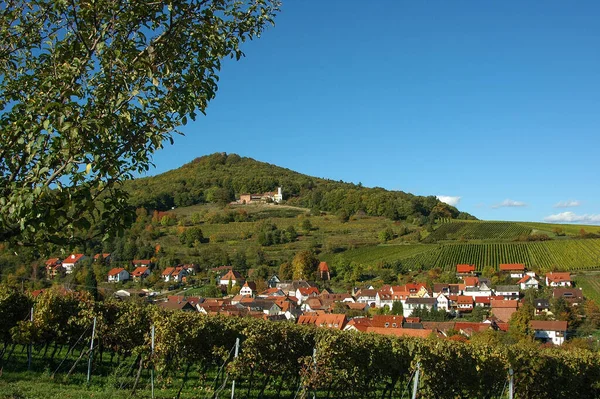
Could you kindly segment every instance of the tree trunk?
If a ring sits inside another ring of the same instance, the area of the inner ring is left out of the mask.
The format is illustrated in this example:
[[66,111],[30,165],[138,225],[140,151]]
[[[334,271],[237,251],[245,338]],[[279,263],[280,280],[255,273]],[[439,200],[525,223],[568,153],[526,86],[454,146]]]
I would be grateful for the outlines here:
[[140,356],[139,366],[138,369],[135,381],[133,387],[131,396],[134,396],[136,391],[137,386],[139,381],[142,370],[143,362],[143,357]]
[[257,397],[259,399],[261,399],[263,396],[265,390],[269,382],[271,377],[268,375],[267,375],[263,384],[261,388]]
[[254,377],[253,379],[254,373],[254,369],[252,369],[249,380],[248,389],[247,388],[246,398],[250,398],[251,388],[252,388]]
[[191,366],[191,362],[187,364],[183,380],[177,395],[176,399],[180,399],[180,396],[186,382],[188,377],[188,373]]
[[72,367],[69,371],[66,377],[66,379],[70,377],[71,373],[72,374],[80,360],[83,358],[84,354],[88,354],[92,351],[89,349],[86,351],[81,351],[79,356],[75,362]]

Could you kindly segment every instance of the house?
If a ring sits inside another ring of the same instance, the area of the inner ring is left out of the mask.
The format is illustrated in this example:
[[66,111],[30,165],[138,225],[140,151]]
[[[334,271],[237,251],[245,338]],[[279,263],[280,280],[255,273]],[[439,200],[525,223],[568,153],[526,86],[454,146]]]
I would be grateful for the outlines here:
[[197,312],[198,310],[196,307],[189,302],[184,300],[185,301],[176,302],[172,301],[160,302],[158,306],[166,310],[175,311],[177,310],[191,312]]
[[546,273],[546,285],[550,287],[570,287],[573,285],[570,273],[567,272],[561,273],[556,272]]
[[473,297],[464,295],[458,296],[458,297],[456,301],[457,309],[460,312],[471,312],[473,309],[474,305],[474,301]]
[[518,264],[514,263],[516,264],[500,264],[499,267],[500,272],[509,274],[513,278],[522,278],[525,274],[525,265],[523,264]]
[[437,309],[442,310],[448,311],[450,308],[450,304],[449,300],[447,296],[443,294],[440,294],[435,298],[437,303],[436,304]]
[[182,268],[184,267],[167,267],[162,273],[162,277],[166,283],[171,281],[176,282],[180,282],[184,281],[185,277],[187,276],[187,272]]
[[491,311],[493,315],[503,322],[508,322],[510,319],[513,313],[517,311],[518,307],[518,300],[503,300],[491,299]]
[[388,291],[383,291],[381,290],[377,292],[376,296],[376,300],[375,307],[379,308],[388,307],[388,309],[391,309],[393,305],[394,300],[392,294]]
[[403,314],[405,317],[409,317],[415,309],[419,308],[423,308],[429,310],[436,310],[437,301],[436,298],[428,298],[410,297],[406,299],[403,305]]
[[539,281],[536,277],[529,274],[526,274],[524,277],[517,282],[518,283],[521,290],[526,290],[531,288],[536,289],[540,288],[539,287]]
[[151,261],[153,260],[145,259],[136,259],[131,262],[133,267],[139,267],[144,266],[149,268],[153,268],[151,267],[155,264]]
[[242,287],[240,290],[240,295],[247,295],[251,297],[253,297],[255,292],[256,292],[256,283],[254,282],[246,282]]
[[244,281],[244,280],[241,274],[233,270],[229,270],[225,275],[220,278],[219,283],[219,284],[224,286],[228,286],[229,282],[231,281],[232,286],[237,284],[239,286],[243,285]]
[[300,304],[307,300],[311,297],[314,297],[319,295],[319,291],[317,287],[299,287],[296,291],[295,295],[298,299]]
[[83,261],[89,258],[83,254],[71,254],[71,255],[62,261],[62,266],[65,270],[65,274],[70,274],[74,271],[72,270]]
[[356,295],[356,302],[359,303],[365,303],[372,307],[376,307],[377,297],[377,293],[378,291],[374,289],[360,289]]
[[472,274],[475,273],[476,268],[474,264],[457,264],[456,269],[457,276],[458,275]]
[[62,266],[62,261],[58,258],[50,258],[45,262],[46,274],[48,279],[52,279],[58,275],[65,272],[65,270]]
[[549,321],[533,320],[530,322],[530,326],[534,331],[534,337],[541,340],[545,342],[551,342],[555,345],[562,345],[566,337],[567,333],[567,321]]
[[582,303],[583,299],[582,288],[554,288],[552,292],[553,298],[563,298],[572,305],[576,306]]
[[520,295],[520,290],[518,285],[505,285],[503,286],[497,286],[495,290],[495,295],[504,297],[504,299],[508,300],[519,299]]
[[330,273],[328,265],[326,262],[320,262],[318,268],[318,274],[320,279],[326,281],[330,280]]
[[474,276],[464,276],[463,279],[465,286],[465,288],[471,288],[478,287],[479,285],[479,281],[478,277]]
[[347,323],[347,319],[345,315],[335,314],[322,314],[318,315],[301,315],[298,319],[297,324],[306,325],[315,325],[319,327],[332,329],[339,330],[343,330]]
[[269,288],[274,288],[278,285],[277,284],[281,282],[281,281],[277,275],[273,275],[272,277],[267,280],[267,284]]
[[112,268],[108,273],[108,281],[111,282],[120,282],[124,281],[129,280],[130,275],[128,271],[127,271],[123,268]]
[[143,280],[149,276],[150,274],[150,270],[148,267],[144,266],[139,266],[141,267],[136,267],[131,273],[131,277],[132,277],[134,281],[139,281]]
[[405,336],[425,338],[429,337],[435,331],[424,329],[408,329],[404,328],[400,329],[392,328],[388,328],[368,327],[365,332],[371,333],[375,333],[384,335]]
[[274,288],[269,288],[258,295],[260,297],[268,297],[272,296],[279,297],[284,297],[287,295],[281,289],[273,287]]
[[276,192],[267,192],[260,194],[251,194],[245,193],[240,195],[240,199],[235,202],[234,203],[247,205],[246,204],[266,203],[269,202],[280,203],[283,199],[282,191],[282,187],[278,187]]
[[276,288],[280,289],[285,293],[289,295],[295,296],[298,288],[316,287],[315,283],[310,281],[300,280],[283,280],[276,284]]
[[545,299],[541,298],[543,299],[535,299],[534,304],[535,309],[535,313],[536,315],[540,315],[549,313],[550,305],[549,299]]
[[94,255],[93,260],[94,258],[94,262],[102,262],[106,264],[109,264],[111,260],[111,254],[109,253],[102,253]]

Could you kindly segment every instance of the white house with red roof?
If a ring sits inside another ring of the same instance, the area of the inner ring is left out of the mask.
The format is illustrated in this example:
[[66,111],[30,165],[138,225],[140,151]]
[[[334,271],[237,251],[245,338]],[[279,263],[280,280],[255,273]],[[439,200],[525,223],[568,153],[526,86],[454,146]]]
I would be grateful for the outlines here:
[[567,321],[551,321],[533,320],[530,322],[530,326],[534,331],[534,338],[542,340],[545,342],[551,342],[556,345],[562,345],[564,341],[567,334]]
[[65,269],[65,273],[68,274],[72,273],[74,268],[83,261],[89,258],[83,254],[71,254],[70,256],[63,260],[62,265]]
[[239,294],[241,295],[245,295],[253,298],[256,291],[256,283],[254,282],[246,282],[242,287],[240,290]]
[[220,278],[219,283],[221,285],[227,286],[231,280],[232,285],[236,285],[240,286],[244,284],[244,280],[241,274],[233,270],[229,270],[225,275]]
[[570,287],[573,285],[570,273],[566,272],[551,272],[546,274],[546,285],[552,287]]
[[168,267],[163,271],[162,276],[165,282],[169,282],[171,281],[175,282],[179,282],[183,281],[187,274],[186,270],[182,267],[178,266],[180,267]]
[[112,268],[108,273],[108,281],[111,282],[120,282],[124,281],[129,280],[130,275],[128,271],[123,268]]
[[525,274],[525,265],[523,264],[513,263],[515,264],[500,264],[499,267],[500,272],[507,273],[513,278],[522,278]]
[[519,284],[520,289],[523,290],[529,289],[531,288],[538,289],[540,284],[538,279],[537,279],[535,275],[533,276],[529,274],[526,274],[523,278],[518,281],[517,284]]
[[296,291],[295,295],[299,302],[299,304],[303,303],[311,297],[315,297],[319,295],[319,289],[316,287],[299,287]]
[[458,275],[471,274],[475,273],[476,268],[474,264],[457,264],[456,268],[456,272]]
[[144,279],[148,277],[151,273],[149,268],[145,266],[141,266],[136,268],[131,272],[131,277],[132,277],[134,281],[139,281]]

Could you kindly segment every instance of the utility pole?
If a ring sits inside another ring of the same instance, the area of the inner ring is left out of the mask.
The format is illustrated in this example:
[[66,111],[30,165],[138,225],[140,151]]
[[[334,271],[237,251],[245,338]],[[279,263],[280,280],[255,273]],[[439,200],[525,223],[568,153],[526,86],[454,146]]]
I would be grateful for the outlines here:
[[93,323],[92,336],[90,346],[90,352],[88,362],[87,383],[89,386],[91,375],[91,371],[93,355],[94,343],[96,324],[97,319],[95,316]]
[[514,372],[512,368],[510,368],[509,371],[509,390],[508,395],[509,393],[509,399],[513,399],[514,391]]
[[416,399],[417,398],[417,394],[419,382],[420,372],[420,363],[417,363],[417,367],[414,378],[413,382],[412,399]]
[[151,395],[152,399],[154,399],[154,365],[153,360],[155,344],[155,326],[153,325],[151,329],[151,353],[152,357],[151,378]]
[[[30,340],[30,343],[28,347],[28,371],[31,370],[32,354],[32,343]],[[30,321],[32,325],[33,323],[33,317],[34,307],[31,307],[30,314]]]
[[[236,358],[238,357],[239,349],[239,342],[240,344],[239,338],[236,338],[235,349],[234,358]],[[233,380],[232,385],[231,399],[234,399],[235,391],[235,380]]]

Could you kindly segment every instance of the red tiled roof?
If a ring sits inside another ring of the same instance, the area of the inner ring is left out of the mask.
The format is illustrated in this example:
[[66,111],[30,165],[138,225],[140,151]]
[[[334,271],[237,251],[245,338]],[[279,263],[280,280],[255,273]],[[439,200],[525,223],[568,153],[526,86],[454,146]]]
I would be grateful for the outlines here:
[[101,258],[104,259],[110,256],[112,254],[108,253],[100,253],[102,254],[98,254],[94,255],[94,260],[97,260]]
[[148,269],[148,267],[143,266],[139,266],[141,267],[138,267],[132,271],[131,275],[135,277],[139,277],[143,275]]
[[524,264],[520,264],[516,263],[514,264],[500,264],[499,267],[500,271],[523,271],[525,270],[525,266]]
[[139,260],[134,260],[133,259],[132,264],[137,266],[138,265],[143,265],[147,266],[151,264],[152,262],[151,260],[137,259]]
[[479,285],[479,278],[477,277],[464,277],[463,281],[464,279],[465,286],[471,287],[475,287]]
[[78,262],[80,260],[86,255],[82,254],[71,254],[69,257],[64,260],[63,259],[63,263],[74,264]]
[[173,267],[168,267],[162,272],[162,276],[168,276],[172,274],[175,270],[175,268]]
[[54,266],[62,262],[61,261],[59,258],[49,258],[45,263],[46,266]]
[[530,323],[531,328],[535,330],[560,331],[567,331],[567,321],[552,321],[532,320]]
[[113,268],[108,272],[108,276],[115,276],[119,274],[120,273],[126,269],[122,268]]
[[319,272],[329,272],[329,268],[327,263],[325,262],[320,262],[319,266],[318,267]]
[[471,273],[475,271],[475,265],[467,264],[459,264],[456,266],[457,272],[458,273]]
[[549,282],[559,283],[562,282],[571,282],[571,277],[570,273],[566,272],[562,272],[560,273],[556,272],[552,273],[552,272],[546,274],[546,278],[547,278]]
[[458,296],[456,302],[459,304],[473,304],[473,297],[469,296]]
[[229,270],[220,280],[229,280],[236,281],[242,279],[242,278],[241,274],[233,270]]
[[518,301],[516,300],[500,300],[492,299],[491,302],[491,307],[494,308],[510,308],[517,309],[518,307]]
[[404,336],[419,337],[426,338],[434,331],[427,329],[390,328],[368,327],[366,331],[370,333],[374,333],[386,335]]
[[312,294],[318,295],[319,293],[319,291],[317,287],[301,287],[297,290],[304,296],[308,296]]

